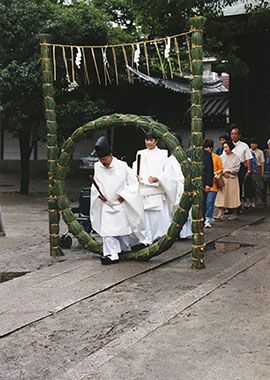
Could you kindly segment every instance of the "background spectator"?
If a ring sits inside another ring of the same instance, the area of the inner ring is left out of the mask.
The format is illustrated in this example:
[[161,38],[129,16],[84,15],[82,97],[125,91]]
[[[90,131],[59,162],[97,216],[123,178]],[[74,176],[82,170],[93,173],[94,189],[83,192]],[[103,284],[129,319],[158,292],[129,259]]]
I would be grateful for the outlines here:
[[221,157],[223,166],[223,173],[225,185],[224,188],[219,191],[216,197],[215,206],[218,207],[218,214],[215,220],[223,219],[224,212],[224,208],[232,209],[232,213],[228,219],[233,220],[237,218],[237,209],[240,204],[240,197],[238,176],[237,176],[240,169],[240,160],[238,156],[231,151],[234,149],[234,144],[229,141],[224,143],[224,152]]
[[212,156],[214,175],[213,181],[213,185],[210,190],[207,194],[206,199],[205,223],[205,228],[211,228],[211,223],[215,222],[214,221],[213,214],[214,216],[214,205],[216,197],[218,191],[217,184],[215,179],[215,175],[223,172],[222,160],[221,159],[219,155],[213,152],[214,144],[213,140],[211,139],[207,139],[204,143],[204,149],[208,151]]
[[221,146],[222,147],[220,147],[216,150],[216,154],[221,155],[223,152],[223,146],[224,142],[231,140],[229,139],[231,138],[227,135],[223,135],[219,136],[219,142]]
[[255,186],[255,174],[256,176],[258,170],[257,167],[257,162],[255,153],[251,150],[252,158],[250,161],[250,175],[245,178],[244,189],[246,202],[245,206],[249,208],[250,207],[255,208],[256,187]]
[[270,193],[270,138],[267,142],[267,144],[268,148],[264,150],[264,157],[265,161],[264,168],[264,185],[263,198],[265,206],[267,206],[267,191],[269,191]]
[[[243,186],[245,178],[250,175],[250,160],[252,157],[249,147],[245,142],[241,141],[240,140],[241,134],[239,128],[235,127],[234,126],[231,130],[230,135],[232,141],[234,145],[234,154],[235,154],[239,157],[240,161],[240,169],[238,173],[239,185],[240,203],[242,200],[243,197],[244,199],[243,192]],[[238,209],[238,213],[241,213],[241,202],[240,205]]]
[[213,185],[213,179],[214,173],[212,156],[210,152],[208,150],[204,149],[203,150],[203,170],[202,179],[204,192],[203,207],[203,214],[205,219],[206,204],[206,200],[208,192],[210,191]]
[[255,195],[254,204],[250,205],[255,208],[256,201],[259,197],[263,202],[263,190],[264,186],[263,182],[264,174],[264,164],[265,160],[264,158],[264,154],[262,150],[258,149],[258,142],[256,138],[251,138],[250,143],[251,154],[255,154],[256,158],[256,162],[257,168],[256,172],[253,173],[253,178],[255,190],[256,194]]

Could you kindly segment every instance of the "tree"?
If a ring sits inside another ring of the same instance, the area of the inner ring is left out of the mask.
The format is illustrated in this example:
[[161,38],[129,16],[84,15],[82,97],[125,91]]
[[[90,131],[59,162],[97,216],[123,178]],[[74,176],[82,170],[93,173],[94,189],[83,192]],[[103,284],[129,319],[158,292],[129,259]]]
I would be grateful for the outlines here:
[[247,17],[241,18],[228,18],[221,17],[223,8],[228,5],[232,5],[238,1],[234,0],[159,0],[155,1],[155,7],[151,0],[131,0],[130,5],[133,11],[133,16],[136,23],[141,26],[141,30],[150,37],[171,35],[182,30],[187,30],[189,18],[195,15],[201,15],[207,18],[204,31],[204,50],[205,54],[213,55],[223,62],[219,69],[234,75],[246,75],[250,69],[247,56],[250,54],[249,42],[246,37],[248,35],[261,33],[269,34],[270,16],[270,6],[269,1],[262,0],[255,5],[247,1],[245,5]]
[[111,23],[114,28],[118,26],[123,30],[127,31],[130,36],[136,33],[135,16],[134,11],[130,5],[130,2],[126,0],[111,0],[107,1],[101,0],[93,0],[96,7],[103,10],[110,17]]
[[[44,123],[43,116],[43,105],[40,60],[39,33],[48,32],[52,34],[56,41],[78,44],[87,42],[89,44],[105,44],[108,40],[108,18],[92,4],[74,0],[72,6],[64,6],[56,1],[42,0],[14,0],[12,1],[4,1],[0,6],[0,28],[3,43],[0,48],[1,63],[0,78],[2,85],[2,109],[1,117],[4,128],[8,128],[19,139],[21,162],[21,184],[20,191],[23,195],[29,192],[29,168],[31,151]],[[56,89],[57,94],[62,93],[67,102],[66,89],[67,83],[59,83]]]
[[213,0],[156,0],[154,6],[152,0],[131,0],[131,5],[136,16],[135,20],[141,27],[143,32],[151,36],[164,35],[162,36],[178,33],[182,30],[186,30],[188,26],[189,18],[193,16],[200,15],[208,17],[219,12],[224,4],[232,3],[236,0],[221,1]]

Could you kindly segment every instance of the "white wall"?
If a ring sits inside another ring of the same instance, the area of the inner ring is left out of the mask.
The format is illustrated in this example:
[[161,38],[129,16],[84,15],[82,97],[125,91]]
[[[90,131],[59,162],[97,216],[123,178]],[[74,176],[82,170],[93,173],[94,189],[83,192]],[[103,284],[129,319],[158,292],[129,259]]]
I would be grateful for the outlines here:
[[[4,160],[19,160],[19,144],[17,138],[13,138],[11,134],[7,131],[5,131],[5,135]],[[92,140],[88,139],[80,142],[77,146],[74,152],[73,159],[78,159],[81,157],[89,155],[93,149],[94,142],[102,132],[99,132]],[[215,145],[215,149],[219,147],[218,138],[221,135],[226,133],[226,131],[221,129],[208,129],[205,134],[206,138],[210,138],[214,140]],[[41,160],[47,159],[46,152],[46,142],[38,142],[38,159]],[[189,141],[191,134],[189,130],[179,130],[178,132],[182,135],[184,149],[188,148]],[[33,159],[33,153],[31,158]]]
[[[13,138],[12,134],[5,130],[4,143],[4,160],[19,160],[20,158],[19,147],[19,143],[18,138]],[[89,155],[93,148],[93,141],[95,141],[97,137],[95,137],[92,142],[90,139],[80,142],[76,147],[73,157],[75,159],[79,159],[80,157]],[[47,159],[46,146],[46,142],[38,142],[38,159],[41,160]],[[32,160],[34,157],[33,152],[31,158]]]

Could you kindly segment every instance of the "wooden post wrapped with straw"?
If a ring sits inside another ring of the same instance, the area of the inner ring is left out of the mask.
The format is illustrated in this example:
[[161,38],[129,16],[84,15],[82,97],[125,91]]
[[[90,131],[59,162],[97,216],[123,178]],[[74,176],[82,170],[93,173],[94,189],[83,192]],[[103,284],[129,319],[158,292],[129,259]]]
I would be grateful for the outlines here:
[[202,91],[203,83],[202,79],[203,69],[203,52],[202,48],[203,36],[203,27],[206,19],[203,17],[193,17],[190,21],[192,33],[191,40],[191,59],[192,73],[191,118],[191,149],[192,171],[193,192],[192,219],[193,217],[192,228],[193,233],[192,242],[192,268],[200,269],[205,268],[204,259],[204,243],[203,220],[203,187],[202,183],[203,163],[203,142],[202,97]]
[[56,164],[59,154],[59,150],[57,142],[57,128],[55,110],[54,92],[53,85],[52,55],[51,50],[51,46],[47,46],[46,44],[50,39],[50,35],[46,34],[40,35],[41,47],[41,58],[43,77],[43,88],[45,111],[47,131],[47,145],[48,167],[48,203],[49,221],[50,243],[50,255],[55,256],[64,255],[59,245],[59,213],[54,185],[54,177],[56,168]]

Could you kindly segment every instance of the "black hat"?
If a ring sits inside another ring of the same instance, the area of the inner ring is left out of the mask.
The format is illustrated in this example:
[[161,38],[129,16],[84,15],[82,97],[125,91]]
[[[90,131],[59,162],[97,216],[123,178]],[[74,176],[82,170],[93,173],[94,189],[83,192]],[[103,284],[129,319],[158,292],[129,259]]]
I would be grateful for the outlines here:
[[145,139],[153,139],[157,140],[157,136],[151,131],[146,133],[145,134]]
[[102,136],[96,141],[95,148],[96,153],[98,158],[101,158],[110,155],[111,151],[111,149],[108,141],[106,137],[104,136]]
[[175,132],[173,135],[176,137],[180,145],[182,145],[182,135],[181,137],[180,133]]

